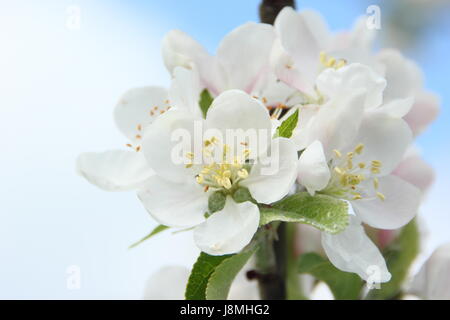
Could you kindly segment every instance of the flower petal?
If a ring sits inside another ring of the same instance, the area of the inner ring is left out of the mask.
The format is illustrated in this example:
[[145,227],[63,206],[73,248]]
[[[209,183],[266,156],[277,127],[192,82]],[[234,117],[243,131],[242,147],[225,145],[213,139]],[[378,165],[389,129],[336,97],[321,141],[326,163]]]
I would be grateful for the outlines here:
[[422,86],[422,75],[417,65],[412,61],[403,57],[399,51],[391,49],[385,49],[380,52],[377,58],[379,62],[383,64],[385,68],[385,72],[384,76],[388,84],[384,93],[384,101],[389,102],[396,99],[402,99],[413,96]]
[[175,182],[182,182],[189,178],[193,178],[194,174],[185,167],[187,162],[185,157],[187,152],[191,152],[194,145],[193,139],[201,138],[202,131],[199,138],[195,136],[195,127],[202,124],[203,120],[194,117],[186,111],[182,110],[170,110],[162,115],[150,126],[145,131],[142,143],[142,150],[148,162],[158,175],[168,180]]
[[362,64],[354,63],[337,69],[329,68],[323,71],[318,77],[316,83],[318,91],[331,99],[335,99],[342,95],[347,95],[356,90],[363,89],[366,91],[364,102],[365,109],[373,109],[381,105],[384,90],[386,86],[386,80],[381,77],[370,68]]
[[343,150],[356,135],[360,127],[364,112],[364,102],[365,92],[359,89],[352,94],[341,99],[328,101],[325,105],[322,105],[313,120],[308,122],[308,126],[305,130],[308,137],[306,140],[308,145],[318,139],[322,143],[325,155],[328,160],[331,156],[332,150],[336,149]]
[[258,227],[260,216],[258,207],[249,201],[237,204],[231,197],[228,197],[224,208],[220,211],[216,212],[194,230],[194,238],[197,245],[202,251],[212,255],[222,255],[236,253],[243,249],[250,242]]
[[173,74],[175,68],[179,66],[187,68],[192,68],[193,65],[203,70],[211,60],[212,58],[207,52],[205,48],[187,34],[179,30],[172,30],[165,35],[162,44],[162,51],[163,59],[167,69]]
[[309,11],[298,13],[293,9],[289,7],[285,7],[278,15],[275,21],[274,25],[280,40],[274,49],[272,57],[272,63],[275,67],[275,72],[280,79],[298,89],[310,94],[314,93],[313,86],[319,64],[319,56],[320,52],[327,45],[325,36],[327,28],[322,19],[315,13]]
[[261,203],[269,204],[279,200],[288,194],[295,181],[297,173],[297,160],[298,162],[297,152],[294,144],[291,140],[284,138],[277,138],[272,141],[271,149],[271,155],[260,159],[252,168],[248,178],[242,181],[240,184],[247,187],[254,199]]
[[408,124],[415,135],[417,135],[424,131],[429,124],[434,121],[438,114],[439,110],[440,101],[439,97],[430,92],[424,91],[419,93],[415,97],[415,101],[410,111],[406,115],[404,119]]
[[385,113],[392,117],[396,117],[401,118],[405,116],[405,115],[409,113],[414,103],[414,97],[411,97],[413,96],[402,99],[396,99],[384,104],[375,110],[376,112],[380,112]]
[[168,97],[166,89],[159,87],[153,87],[149,86],[132,89],[123,94],[115,108],[114,113],[115,122],[120,131],[129,139],[134,143],[140,143],[140,139],[142,132],[148,124],[152,123],[161,112],[167,108],[167,99]]
[[185,109],[197,117],[202,117],[202,115],[199,104],[201,88],[198,73],[196,69],[188,69],[181,67],[176,67],[173,73],[173,77],[171,85],[169,92],[169,98],[171,106],[176,108]]
[[393,171],[400,162],[412,140],[412,134],[410,129],[404,120],[398,118],[394,118],[384,113],[370,113],[365,115],[358,134],[347,150],[341,150],[345,152],[349,151],[359,144],[364,144],[363,152],[358,156],[356,161],[370,164],[372,160],[377,160],[381,162],[380,175],[386,175]]
[[385,261],[378,248],[372,242],[366,234],[359,220],[355,216],[350,216],[350,223],[346,230],[338,234],[334,235],[322,232],[322,244],[325,251],[332,264],[339,269],[346,272],[352,272],[358,274],[362,279],[376,283],[388,282],[392,276],[387,269]]
[[327,185],[330,179],[330,173],[321,142],[319,141],[315,141],[303,151],[298,161],[298,182],[306,187],[307,191],[313,196],[315,192],[324,189]]
[[450,279],[449,275],[450,265],[450,243],[445,243],[437,248],[432,254],[430,258],[427,260],[413,280],[411,287],[408,291],[424,299],[433,300],[450,300]]
[[397,229],[408,223],[417,214],[421,198],[421,193],[419,189],[407,182],[393,175],[390,175],[379,179],[379,186],[378,191],[385,196],[384,201],[376,197],[369,199],[363,199],[351,201],[352,206],[357,216],[364,222],[375,228],[384,229]]
[[418,188],[423,192],[427,191],[432,184],[434,180],[434,172],[432,167],[427,163],[418,155],[411,155],[402,160],[398,167],[394,170],[392,174],[399,177],[404,180],[410,183]]
[[[206,125],[208,129],[218,130],[222,132],[224,140],[227,134],[239,133],[237,131],[246,132],[250,135],[254,134],[258,141],[254,141],[249,147],[252,159],[259,154],[263,153],[267,150],[271,137],[271,129],[272,125],[268,111],[261,102],[253,98],[244,92],[239,90],[227,90],[216,98],[211,105],[208,111],[206,119]],[[229,137],[234,141],[226,141],[234,151],[237,147],[235,144],[242,141],[235,141],[234,137]]]
[[147,180],[143,188],[138,191],[138,196],[145,208],[155,220],[164,225],[172,227],[189,227],[197,225],[201,223],[205,220],[204,215],[208,208],[208,193],[203,191],[200,185],[194,183],[174,183],[161,178],[156,175]]
[[115,150],[98,153],[90,152],[81,154],[77,160],[77,171],[91,183],[106,191],[121,191],[137,189],[149,178],[154,174],[142,153],[131,151]]
[[147,281],[144,294],[144,300],[184,300],[186,286],[189,278],[190,272],[188,268],[180,266],[168,266],[160,269],[152,275]]
[[251,93],[257,81],[269,71],[269,59],[275,34],[272,26],[265,24],[250,22],[237,28],[224,37],[217,51],[217,59],[226,74],[227,84],[222,88],[218,88],[222,91],[229,89],[239,89]]

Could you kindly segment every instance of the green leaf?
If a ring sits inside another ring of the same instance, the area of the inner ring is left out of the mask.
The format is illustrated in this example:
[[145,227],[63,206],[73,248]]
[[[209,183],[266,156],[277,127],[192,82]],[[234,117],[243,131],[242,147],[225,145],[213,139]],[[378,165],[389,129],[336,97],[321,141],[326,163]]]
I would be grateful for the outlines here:
[[206,118],[206,115],[209,108],[214,99],[213,98],[207,89],[205,89],[201,92],[200,96],[200,100],[199,102],[200,108],[203,114],[203,117]]
[[210,277],[220,263],[226,259],[230,258],[233,255],[216,256],[212,256],[202,252],[194,265],[189,278],[188,281],[185,294],[185,298],[188,300],[206,300],[206,290],[208,283]]
[[149,234],[140,240],[136,242],[129,246],[129,249],[133,248],[137,246],[148,239],[157,234],[169,228],[169,227],[163,225],[159,225],[153,229]]
[[321,230],[332,234],[336,234],[344,230],[347,226],[349,222],[348,211],[348,204],[343,201],[327,195],[316,194],[314,197],[305,192],[301,192],[288,197],[274,204],[270,207],[260,206],[260,225],[265,225],[273,221],[294,222],[308,224],[313,226]]
[[250,258],[257,250],[257,245],[252,248],[247,250],[244,250],[240,253],[232,256],[224,260],[217,266],[212,274],[209,278],[206,290],[206,300],[226,300],[232,283],[238,273],[243,268]]
[[307,273],[326,283],[337,300],[352,300],[359,299],[362,287],[364,283],[358,275],[341,271],[335,267],[328,261],[316,253],[305,253],[300,256],[298,262],[298,273]]
[[276,136],[280,137],[289,138],[292,136],[293,131],[296,127],[298,123],[299,111],[299,109],[298,109],[284,121],[281,124],[277,129],[276,134]]
[[418,254],[420,249],[420,236],[416,221],[413,220],[403,228],[398,236],[388,247],[384,252],[385,257],[388,269],[392,276],[391,280],[386,283],[382,283],[380,289],[374,289],[369,292],[367,299],[381,299],[386,300],[395,298],[401,294],[402,287],[411,266]]

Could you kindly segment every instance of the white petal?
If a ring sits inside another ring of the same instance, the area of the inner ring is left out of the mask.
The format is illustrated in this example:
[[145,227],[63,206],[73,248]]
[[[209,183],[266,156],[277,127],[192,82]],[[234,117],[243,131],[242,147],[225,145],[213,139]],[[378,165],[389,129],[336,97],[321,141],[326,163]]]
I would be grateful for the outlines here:
[[[355,161],[369,163],[373,160],[377,160],[381,162],[380,175],[386,175],[393,171],[402,159],[404,154],[411,142],[412,138],[412,134],[410,129],[404,120],[398,118],[394,118],[382,113],[368,113],[364,118],[361,124],[359,132],[353,142],[349,145],[350,149],[361,143],[365,146],[361,155],[359,155]],[[341,150],[344,151],[351,151],[349,150]]]
[[153,175],[153,171],[150,167],[142,153],[133,151],[115,150],[98,153],[91,152],[87,153],[82,153],[77,160],[77,171],[91,183],[107,191],[121,191],[137,189],[145,181]]
[[153,274],[147,281],[144,294],[144,300],[184,300],[185,296],[185,291],[190,273],[188,268],[180,266],[171,266],[169,267],[163,267]]
[[181,67],[175,67],[172,82],[169,92],[169,98],[171,106],[177,108],[185,109],[197,117],[202,117],[202,115],[199,104],[201,88],[198,73],[196,69],[188,69]]
[[330,178],[330,173],[321,142],[320,141],[316,141],[303,151],[298,161],[298,182],[306,187],[306,188],[311,195],[314,195],[316,191],[320,191],[326,187]]
[[363,279],[372,283],[380,283],[390,281],[391,275],[387,269],[385,261],[378,248],[372,242],[366,234],[358,219],[354,216],[350,216],[350,224],[344,231],[336,235],[332,235],[324,232],[322,234],[322,244],[325,251],[332,264],[339,269],[346,272],[352,272],[357,274]]
[[365,109],[372,109],[381,105],[383,92],[386,86],[386,80],[381,77],[370,68],[364,65],[358,63],[354,63],[347,66],[342,67],[338,69],[329,68],[325,70],[318,76],[316,84],[319,91],[330,99],[335,99],[342,95],[347,95],[356,90],[363,89],[366,91],[364,102]]
[[439,97],[430,92],[424,91],[419,93],[415,97],[415,101],[411,109],[404,119],[408,124],[415,135],[417,135],[426,129],[427,126],[436,118],[439,113],[439,109],[440,101]]
[[[158,87],[152,87],[148,87],[134,88],[123,94],[116,106],[114,112],[114,116],[116,124],[122,133],[133,142],[139,143],[140,141],[139,137],[146,126],[154,121],[161,111],[166,109],[168,96],[166,89]],[[155,107],[159,107],[156,111],[151,109]]]
[[205,220],[204,215],[207,211],[208,207],[208,193],[204,192],[200,185],[194,183],[173,183],[156,176],[152,176],[138,192],[138,196],[145,208],[155,220],[164,225],[172,227],[189,227],[197,225],[201,223]]
[[360,127],[364,112],[364,103],[365,91],[359,90],[350,95],[337,100],[329,100],[326,104],[321,106],[317,114],[312,121],[310,121],[305,129],[308,137],[306,140],[309,144],[318,139],[322,143],[326,158],[329,159],[334,149],[343,150],[356,135]]
[[272,26],[264,24],[249,22],[237,28],[224,37],[217,51],[217,59],[226,74],[227,83],[225,88],[219,88],[223,91],[229,89],[240,89],[250,94],[261,76],[262,78],[269,70],[269,59],[275,34]]
[[194,145],[194,139],[202,141],[201,137],[202,132],[200,131],[200,136],[196,137],[194,128],[198,125],[200,126],[203,120],[194,117],[189,113],[183,110],[171,110],[158,117],[158,119],[150,126],[145,130],[142,145],[142,151],[150,165],[157,174],[166,179],[175,182],[180,182],[184,181],[188,178],[193,178],[192,170],[188,170],[185,166],[187,164],[186,153],[193,151]]
[[164,38],[162,44],[162,51],[164,62],[168,70],[172,73],[177,66],[188,68],[191,68],[193,64],[202,71],[212,59],[203,46],[193,39],[187,34],[179,30],[171,30]]
[[[248,131],[249,135],[254,134],[258,141],[250,142],[249,149],[251,153],[251,157],[265,152],[271,138],[271,129],[272,125],[268,111],[261,102],[253,98],[244,92],[239,90],[227,90],[216,98],[211,105],[207,113],[206,122],[207,128],[221,131],[225,140],[228,131],[229,134],[237,133],[236,129],[244,132]],[[241,141],[225,141],[234,150]],[[234,137],[230,137],[230,140]]]
[[422,75],[418,67],[410,60],[403,57],[397,50],[389,49],[385,49],[380,52],[377,58],[385,67],[385,72],[384,76],[388,84],[384,93],[384,100],[387,102],[397,99],[403,99],[414,95],[415,92],[422,87]]
[[271,152],[270,156],[258,159],[258,161],[252,168],[248,178],[242,181],[240,185],[247,186],[254,199],[261,203],[269,204],[279,200],[288,194],[295,181],[297,173],[297,160],[298,162],[297,152],[294,144],[291,140],[284,138],[278,138],[273,140],[270,150]]
[[378,191],[385,195],[385,201],[376,197],[371,200],[363,199],[351,201],[352,207],[359,218],[366,223],[373,227],[381,229],[396,229],[401,227],[406,224],[417,214],[421,198],[421,194],[419,189],[407,182],[393,175],[390,175],[379,179],[379,186]]
[[405,115],[409,113],[414,103],[414,99],[412,96],[407,98],[391,100],[390,102],[384,104],[378,108],[377,107],[376,112],[382,112],[387,114],[392,117],[396,117],[401,118],[405,116]]
[[310,11],[303,13],[298,13],[290,7],[285,7],[278,15],[275,21],[274,25],[280,40],[277,50],[272,57],[272,62],[276,67],[277,76],[288,84],[293,85],[292,80],[295,79],[296,88],[311,93],[313,92],[313,84],[318,70],[319,62],[319,54],[325,44],[324,34],[326,34],[326,27],[318,16]]
[[424,299],[435,300],[450,300],[450,244],[446,243],[436,249],[428,260],[427,260],[413,280],[411,287],[408,291]]
[[[295,129],[291,138],[297,146],[297,150],[302,150],[306,148],[310,144],[316,140],[313,133],[310,136],[311,129],[313,129],[317,113],[321,109],[320,106],[313,104],[303,105],[299,107],[299,118],[297,126]],[[362,108],[360,108],[361,112],[362,114]]]
[[314,76],[308,76],[301,72],[291,56],[289,54],[284,48],[279,38],[275,39],[270,58],[270,63],[274,72],[278,78],[291,87],[311,95],[315,94],[313,86],[314,80]]
[[246,202],[238,204],[228,197],[224,208],[220,211],[216,212],[194,230],[194,238],[197,245],[202,251],[212,255],[222,255],[236,253],[243,249],[250,242],[258,227],[260,218],[258,206],[250,202]]

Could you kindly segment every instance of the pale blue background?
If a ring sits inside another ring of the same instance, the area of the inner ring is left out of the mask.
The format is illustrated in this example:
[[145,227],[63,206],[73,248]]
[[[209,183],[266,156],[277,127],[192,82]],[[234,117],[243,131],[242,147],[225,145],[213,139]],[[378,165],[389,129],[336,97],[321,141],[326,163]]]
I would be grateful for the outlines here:
[[[240,24],[257,18],[257,0],[214,1],[198,0],[183,1],[53,0],[0,0],[0,140],[1,144],[0,169],[0,298],[138,298],[142,296],[145,281],[152,272],[166,264],[192,265],[196,253],[190,233],[161,235],[133,250],[127,250],[128,245],[147,233],[155,224],[142,207],[133,193],[106,193],[90,185],[75,174],[74,163],[76,156],[83,151],[96,151],[123,146],[126,141],[115,128],[112,119],[112,109],[120,94],[130,87],[154,84],[167,85],[169,80],[160,56],[160,41],[166,32],[175,28],[182,29],[200,41],[212,51],[225,34]],[[428,226],[427,252],[441,242],[450,241],[449,152],[449,82],[450,23],[448,11],[440,16],[420,44],[420,49],[410,53],[424,67],[427,87],[440,93],[442,100],[441,118],[418,140],[424,156],[436,169],[437,181],[420,213]],[[299,1],[299,6],[319,9],[334,29],[349,28],[357,16],[364,14],[367,6],[378,2],[352,1],[311,1]],[[69,30],[65,27],[68,5],[78,5],[81,9],[81,30]],[[81,268],[81,289],[68,291],[66,269],[73,264]]]

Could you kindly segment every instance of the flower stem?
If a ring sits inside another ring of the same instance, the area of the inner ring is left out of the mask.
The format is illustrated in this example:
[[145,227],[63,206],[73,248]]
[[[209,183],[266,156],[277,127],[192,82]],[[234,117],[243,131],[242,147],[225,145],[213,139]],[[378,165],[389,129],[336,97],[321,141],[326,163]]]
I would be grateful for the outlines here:
[[295,0],[263,0],[260,5],[259,8],[259,14],[261,22],[271,24],[273,24],[277,15],[284,8],[282,7],[289,6],[295,8]]
[[[258,275],[258,282],[261,299],[268,300],[282,300],[286,299],[286,285],[285,281],[286,277],[287,246],[286,231],[286,224],[281,222],[275,230],[268,230],[268,232],[264,232],[263,238],[261,240],[259,249],[256,255],[256,267]],[[275,224],[271,224],[268,228],[275,229]]]

